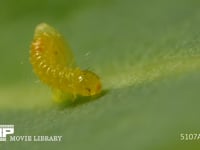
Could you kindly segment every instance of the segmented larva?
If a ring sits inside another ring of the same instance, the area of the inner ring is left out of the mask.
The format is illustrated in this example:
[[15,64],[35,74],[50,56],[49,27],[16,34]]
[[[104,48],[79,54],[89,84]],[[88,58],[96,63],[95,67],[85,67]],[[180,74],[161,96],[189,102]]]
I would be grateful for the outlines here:
[[72,52],[67,43],[63,39],[61,35],[52,27],[45,23],[41,23],[36,27],[33,41],[31,45],[30,56],[30,60],[34,71],[40,79],[42,81],[57,91],[64,93],[69,93],[75,96],[77,95],[86,96],[92,96],[101,93],[101,85],[100,78],[94,73],[90,71],[86,70],[82,70],[75,66],[74,59]]

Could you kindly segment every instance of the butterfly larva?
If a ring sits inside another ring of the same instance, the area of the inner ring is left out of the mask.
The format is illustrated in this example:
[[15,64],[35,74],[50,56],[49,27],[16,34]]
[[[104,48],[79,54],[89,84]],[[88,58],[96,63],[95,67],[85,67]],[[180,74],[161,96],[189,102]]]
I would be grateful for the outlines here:
[[60,91],[57,93],[68,93],[74,96],[78,95],[85,96],[92,96],[101,93],[101,85],[100,78],[94,73],[90,71],[86,70],[82,70],[77,67],[75,67],[73,54],[67,43],[63,40],[62,36],[52,27],[45,23],[41,23],[36,27],[33,41],[31,45],[30,56],[30,60],[33,67],[34,72],[37,74],[41,81],[42,81],[51,87],[55,91]]

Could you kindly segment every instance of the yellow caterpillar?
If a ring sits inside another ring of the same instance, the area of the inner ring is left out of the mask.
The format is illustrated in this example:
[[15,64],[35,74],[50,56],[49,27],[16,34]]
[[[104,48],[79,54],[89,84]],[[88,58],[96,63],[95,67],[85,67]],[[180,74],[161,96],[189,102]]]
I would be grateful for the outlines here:
[[75,66],[74,59],[72,52],[70,48],[61,35],[52,27],[45,23],[41,23],[36,27],[33,41],[31,45],[30,56],[30,61],[33,67],[34,71],[40,79],[42,81],[52,88],[56,93],[55,98],[58,102],[62,102],[62,94],[72,94],[75,98],[77,95],[84,96],[91,96],[99,94],[101,91],[101,82],[99,77],[94,73],[90,71],[86,70],[82,70]]

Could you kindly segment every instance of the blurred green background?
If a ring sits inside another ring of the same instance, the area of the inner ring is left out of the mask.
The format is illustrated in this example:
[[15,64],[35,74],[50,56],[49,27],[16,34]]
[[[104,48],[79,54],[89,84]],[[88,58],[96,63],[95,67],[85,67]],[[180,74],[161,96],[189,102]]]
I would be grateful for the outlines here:
[[[27,149],[31,150],[44,149],[68,149],[73,150],[80,149],[84,150],[117,149],[145,150],[168,149],[198,149],[200,145],[200,140],[186,141],[180,141],[180,133],[200,133],[200,122],[199,118],[200,110],[200,70],[200,1],[196,0],[120,0],[50,0],[18,1],[12,0],[0,1],[0,69],[0,124],[15,124],[15,135],[63,135],[63,142],[0,142],[0,149],[8,150],[13,149],[17,150]],[[52,102],[50,89],[41,83],[33,73],[29,60],[29,49],[35,26],[41,22],[45,22],[57,28],[66,38],[73,49],[77,63],[81,68],[93,70],[101,77],[104,89],[109,90],[103,96],[93,101],[62,109],[57,108]]]

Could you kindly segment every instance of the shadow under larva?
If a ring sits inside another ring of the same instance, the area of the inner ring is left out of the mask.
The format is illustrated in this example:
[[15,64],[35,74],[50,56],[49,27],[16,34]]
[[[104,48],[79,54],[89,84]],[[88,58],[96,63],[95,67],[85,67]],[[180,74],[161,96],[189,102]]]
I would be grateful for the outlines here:
[[109,92],[109,90],[102,90],[102,91],[99,95],[91,96],[82,97],[84,96],[78,96],[76,100],[74,101],[70,101],[67,99],[63,100],[61,104],[60,102],[59,105],[57,105],[59,109],[72,108],[78,106],[83,105],[90,102],[94,102],[94,101],[98,100]]

